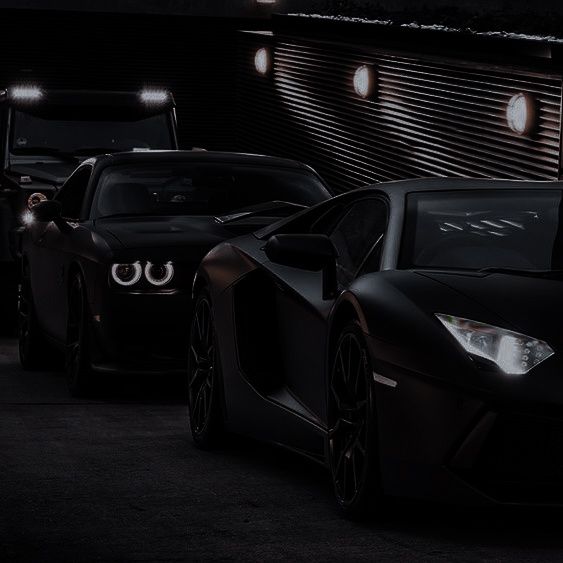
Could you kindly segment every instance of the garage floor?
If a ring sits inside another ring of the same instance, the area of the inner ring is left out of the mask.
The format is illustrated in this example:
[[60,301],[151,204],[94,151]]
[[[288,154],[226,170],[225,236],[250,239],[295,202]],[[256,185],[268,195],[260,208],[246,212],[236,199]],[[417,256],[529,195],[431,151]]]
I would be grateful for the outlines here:
[[283,451],[235,438],[219,452],[202,452],[193,448],[187,436],[185,411],[180,381],[145,380],[111,385],[105,382],[98,398],[86,401],[68,399],[63,376],[57,373],[27,373],[20,371],[15,341],[0,341],[0,561],[159,561],[262,560],[314,561],[375,560],[426,561],[563,561],[563,511],[471,511],[408,503],[394,503],[379,520],[357,525],[341,519],[333,507],[329,480],[320,467]]

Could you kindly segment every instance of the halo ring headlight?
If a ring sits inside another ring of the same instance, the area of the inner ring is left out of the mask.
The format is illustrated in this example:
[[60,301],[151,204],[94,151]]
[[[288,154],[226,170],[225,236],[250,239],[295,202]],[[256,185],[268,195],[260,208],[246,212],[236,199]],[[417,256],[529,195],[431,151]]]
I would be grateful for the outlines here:
[[28,210],[30,210],[38,204],[48,199],[46,195],[40,192],[37,192],[30,195],[27,200],[27,204]]
[[111,271],[112,279],[119,285],[127,287],[134,285],[141,279],[143,270],[139,261],[134,263],[128,263],[112,264]]
[[164,264],[154,264],[148,261],[145,266],[144,271],[147,281],[153,285],[159,287],[166,285],[170,282],[174,275],[174,268],[172,262],[170,261]]

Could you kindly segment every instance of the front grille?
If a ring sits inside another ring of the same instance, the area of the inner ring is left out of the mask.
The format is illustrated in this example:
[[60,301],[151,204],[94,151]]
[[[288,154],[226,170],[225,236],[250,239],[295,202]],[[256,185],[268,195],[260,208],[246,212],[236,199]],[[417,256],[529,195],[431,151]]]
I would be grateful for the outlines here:
[[[459,176],[525,179],[555,179],[559,176],[561,76],[470,66],[463,63],[433,61],[393,55],[364,46],[346,46],[285,36],[268,36],[244,32],[239,35],[238,82],[239,148],[251,152],[262,152],[299,159],[313,166],[340,191],[379,181],[428,176]],[[539,105],[538,127],[530,138],[512,133],[506,125],[506,106],[511,97],[518,92],[532,93]],[[377,86],[373,99],[363,100],[355,94],[352,83],[355,70],[366,63],[376,68]],[[254,67],[254,55],[257,48],[271,43],[274,60],[272,76],[264,77],[257,74]]]

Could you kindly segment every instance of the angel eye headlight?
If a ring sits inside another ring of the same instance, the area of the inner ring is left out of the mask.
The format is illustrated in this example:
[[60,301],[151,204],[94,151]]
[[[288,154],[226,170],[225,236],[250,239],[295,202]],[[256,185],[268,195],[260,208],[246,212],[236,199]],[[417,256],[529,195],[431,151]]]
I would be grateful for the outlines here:
[[546,342],[515,332],[507,330],[487,324],[443,314],[435,314],[438,319],[468,354],[489,360],[499,367],[504,373],[512,375],[524,375],[555,353]]
[[174,268],[172,262],[170,261],[165,264],[154,264],[148,261],[144,270],[146,279],[153,285],[158,286],[163,286],[169,283],[173,277],[174,273]]
[[139,261],[134,263],[113,264],[111,268],[111,274],[114,281],[118,284],[124,286],[131,286],[137,283],[141,279],[142,273],[142,267]]

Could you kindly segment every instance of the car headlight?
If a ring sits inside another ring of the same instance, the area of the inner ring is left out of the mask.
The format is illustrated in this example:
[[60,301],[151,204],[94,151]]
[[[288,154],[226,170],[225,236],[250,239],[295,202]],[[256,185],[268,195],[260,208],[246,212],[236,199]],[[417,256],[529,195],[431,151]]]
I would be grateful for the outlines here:
[[111,274],[114,281],[118,284],[124,286],[131,286],[137,283],[141,278],[143,269],[139,261],[134,263],[129,263],[113,264],[111,268]]
[[518,333],[471,320],[443,314],[435,314],[438,319],[468,354],[491,361],[507,374],[514,375],[521,375],[526,373],[555,353],[546,342]]
[[158,286],[164,286],[170,282],[174,274],[174,268],[172,263],[170,261],[164,264],[154,264],[148,261],[144,270],[146,279],[153,285]]

